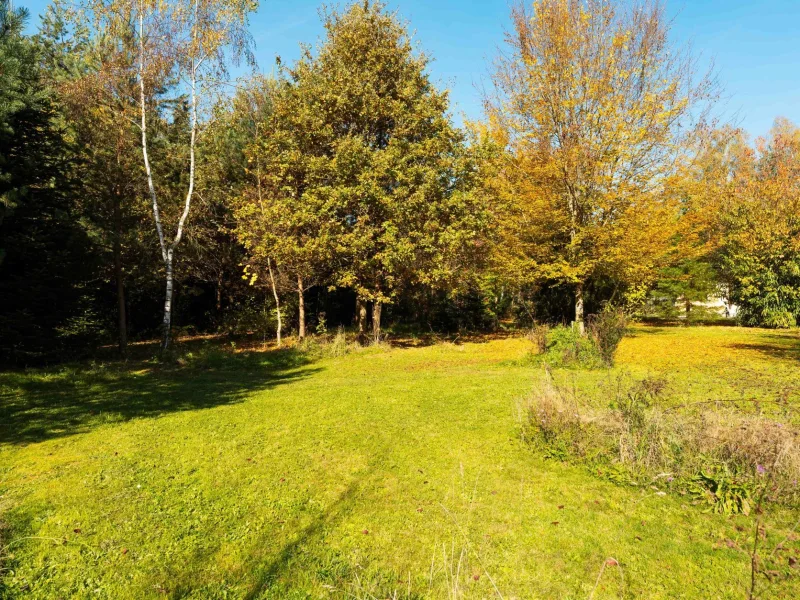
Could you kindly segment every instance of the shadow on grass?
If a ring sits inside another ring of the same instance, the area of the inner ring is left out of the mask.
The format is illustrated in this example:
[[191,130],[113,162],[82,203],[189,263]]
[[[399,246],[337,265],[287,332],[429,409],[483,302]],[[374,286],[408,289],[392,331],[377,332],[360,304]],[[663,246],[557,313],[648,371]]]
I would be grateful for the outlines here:
[[209,346],[185,357],[175,364],[159,364],[152,361],[119,362],[100,365],[63,366],[56,369],[0,372],[0,444],[26,444],[86,432],[104,423],[121,422],[140,417],[151,417],[178,411],[202,409],[239,402],[255,391],[268,389],[303,378],[319,370],[308,366],[311,360],[303,354],[292,350],[235,353]]
[[656,335],[667,333],[667,330],[663,327],[657,327],[649,325],[646,327],[641,327],[629,328],[625,335],[625,337],[635,338],[643,336]]
[[800,338],[797,333],[785,332],[787,333],[777,333],[762,334],[759,337],[766,341],[758,343],[751,343],[741,342],[728,344],[728,347],[735,349],[756,351],[762,353],[768,357],[785,361],[796,361],[800,362]]
[[656,327],[676,328],[687,327],[739,327],[740,325],[736,319],[723,317],[705,318],[697,317],[688,319],[682,318],[654,317],[638,317],[637,322],[638,324]]
[[[334,529],[350,511],[361,487],[358,481],[353,481],[348,486],[339,496],[335,502],[305,527],[299,531],[294,539],[283,546],[281,550],[264,565],[257,570],[258,574],[255,582],[244,596],[244,600],[255,600],[268,590],[277,584],[282,576],[286,575],[294,568],[306,566],[302,565],[303,559],[308,562],[309,556],[301,556],[306,548],[317,545],[326,532]],[[331,570],[337,571],[336,579],[346,579],[349,574],[350,566],[345,564],[341,564]]]
[[[397,578],[395,573],[374,567],[367,556],[362,556],[356,561],[349,555],[344,554],[327,544],[327,538],[336,532],[357,506],[370,502],[365,496],[374,485],[374,476],[369,469],[350,481],[333,502],[324,507],[305,524],[289,532],[281,528],[267,533],[253,546],[249,557],[238,566],[248,581],[240,596],[244,600],[258,600],[264,598],[312,598],[303,587],[319,585],[331,592],[327,597],[397,598]],[[171,575],[169,598],[205,597],[207,582],[177,567]],[[274,547],[276,535],[282,540],[276,549],[265,554],[264,549]],[[416,594],[403,594],[409,600],[423,597]],[[211,560],[218,547],[208,553]],[[363,530],[364,535],[372,535],[373,531]],[[361,593],[351,593],[360,589]]]
[[486,333],[472,332],[453,333],[449,334],[416,332],[408,331],[392,332],[387,335],[387,340],[393,348],[408,348],[429,347],[437,344],[448,343],[459,345],[466,343],[486,343],[497,340],[501,340],[524,335],[524,330],[511,330],[507,331],[499,331]]

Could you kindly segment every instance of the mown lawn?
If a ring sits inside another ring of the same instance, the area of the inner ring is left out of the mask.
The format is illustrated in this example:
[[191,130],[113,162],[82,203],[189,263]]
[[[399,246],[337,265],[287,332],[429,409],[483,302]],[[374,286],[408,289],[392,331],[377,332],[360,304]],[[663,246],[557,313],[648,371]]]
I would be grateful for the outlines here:
[[[592,476],[586,469],[543,459],[520,440],[521,402],[542,370],[523,359],[532,344],[520,338],[454,345],[368,350],[312,361],[295,352],[236,353],[197,349],[181,365],[165,367],[147,361],[0,374],[0,513],[3,556],[0,598],[388,598],[587,598],[595,587],[602,565],[609,559],[593,598],[745,598],[750,580],[751,518],[707,514],[684,498],[614,484]],[[555,375],[587,387],[625,374],[661,374],[688,399],[738,399],[750,407],[754,398],[798,403],[800,350],[797,334],[724,327],[692,328],[640,327],[624,341],[613,372],[562,371]],[[797,577],[761,585],[760,598],[800,597]],[[795,537],[785,524],[793,515],[781,515],[769,524],[770,535]]]

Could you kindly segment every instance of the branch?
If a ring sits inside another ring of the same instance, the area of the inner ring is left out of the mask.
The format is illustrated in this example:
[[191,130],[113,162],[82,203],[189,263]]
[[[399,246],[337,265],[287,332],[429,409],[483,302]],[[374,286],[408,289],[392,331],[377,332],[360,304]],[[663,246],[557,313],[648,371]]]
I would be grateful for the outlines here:
[[139,25],[139,77],[140,99],[141,121],[142,145],[143,156],[148,183],[148,187],[152,202],[154,216],[161,249],[164,262],[166,263],[168,259],[168,254],[162,227],[159,208],[148,155],[145,94],[144,73],[144,37],[143,33],[144,27],[143,23],[144,5],[143,0],[140,0]]
[[[189,214],[194,187],[195,179],[195,149],[197,133],[197,104],[196,85],[197,77],[196,75],[198,66],[195,61],[195,56],[192,57],[191,80],[191,125],[190,148],[190,169],[189,186],[186,197],[184,209],[179,221],[177,231],[170,249],[174,249],[180,242],[182,237],[184,225]],[[194,45],[197,37],[197,22],[198,0],[195,0],[194,7],[194,12],[195,20],[192,33]]]

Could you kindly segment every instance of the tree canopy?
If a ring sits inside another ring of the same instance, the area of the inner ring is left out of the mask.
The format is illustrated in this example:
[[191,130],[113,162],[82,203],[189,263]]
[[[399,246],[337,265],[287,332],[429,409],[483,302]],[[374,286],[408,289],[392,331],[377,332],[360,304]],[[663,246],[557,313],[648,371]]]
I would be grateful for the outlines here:
[[675,44],[661,3],[596,0],[539,0],[513,7],[505,46],[496,60],[483,118],[459,127],[452,113],[447,87],[431,77],[431,57],[414,37],[407,22],[381,2],[367,0],[320,12],[324,33],[316,44],[302,44],[299,60],[277,64],[270,76],[246,71],[231,82],[228,68],[239,59],[252,66],[248,17],[255,3],[107,0],[53,1],[35,34],[25,34],[26,12],[0,2],[0,279],[2,360],[26,363],[89,350],[114,340],[124,355],[128,341],[161,334],[166,348],[171,330],[270,335],[280,328],[302,337],[331,325],[355,326],[363,343],[370,311],[374,340],[396,325],[426,330],[584,320],[613,303],[635,313],[684,318],[712,295],[736,305],[743,325],[793,327],[800,317],[800,227],[798,223],[800,134],[796,125],[779,118],[769,135],[752,143],[743,131],[708,118],[720,90],[712,74],[703,74],[690,51]]

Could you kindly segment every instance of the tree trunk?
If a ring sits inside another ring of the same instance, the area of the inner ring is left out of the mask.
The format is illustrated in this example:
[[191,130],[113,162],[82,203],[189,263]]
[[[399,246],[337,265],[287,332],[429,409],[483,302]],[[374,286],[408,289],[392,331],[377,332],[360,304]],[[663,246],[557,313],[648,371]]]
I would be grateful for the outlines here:
[[121,208],[120,204],[121,200],[118,194],[115,197],[113,210],[114,216],[114,227],[115,227],[113,248],[114,268],[116,282],[118,306],[118,324],[119,332],[118,342],[120,354],[125,357],[127,350],[127,323],[124,278],[122,264],[121,237]]
[[365,341],[365,332],[367,316],[367,307],[363,300],[359,297],[356,298],[356,315],[358,331],[358,342],[362,345]]
[[219,272],[217,278],[216,287],[215,291],[216,297],[216,304],[215,302],[216,311],[218,318],[221,314],[222,304],[222,293],[223,281],[222,272]]
[[382,304],[376,300],[373,304],[372,324],[373,326],[373,339],[375,343],[380,342],[381,324],[381,318]]
[[169,347],[171,340],[172,301],[173,297],[173,259],[172,248],[167,252],[167,258],[165,262],[166,272],[166,287],[163,322],[163,333],[162,350],[166,351]]
[[[196,144],[198,124],[197,71],[199,67],[196,56],[192,56],[189,74],[190,108],[189,176],[188,185],[183,211],[179,219],[175,236],[171,243],[167,243],[164,234],[156,190],[154,185],[148,150],[145,86],[145,52],[144,11],[139,10],[139,63],[138,67],[141,144],[146,176],[160,248],[167,273],[163,338],[162,351],[166,351],[170,343],[170,335],[173,281],[173,255],[182,238],[184,226],[189,215],[195,182],[196,158]],[[192,26],[192,41],[196,43],[198,32],[197,26]],[[194,9],[195,24],[197,23],[198,3],[195,0]]]
[[268,268],[271,282],[272,290],[276,304],[277,326],[276,339],[277,347],[280,348],[282,344],[282,319],[279,298],[271,265],[271,261],[268,257]]
[[299,340],[303,340],[306,335],[305,315],[304,294],[304,289],[302,277],[298,275],[297,283],[298,285],[298,307],[299,325],[298,334]]
[[582,336],[585,332],[584,311],[583,283],[581,283],[576,287],[575,296],[575,322]]

